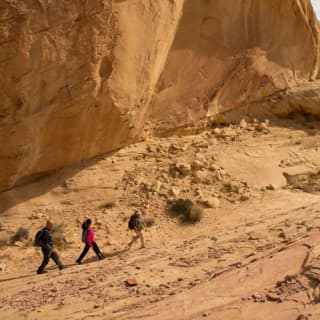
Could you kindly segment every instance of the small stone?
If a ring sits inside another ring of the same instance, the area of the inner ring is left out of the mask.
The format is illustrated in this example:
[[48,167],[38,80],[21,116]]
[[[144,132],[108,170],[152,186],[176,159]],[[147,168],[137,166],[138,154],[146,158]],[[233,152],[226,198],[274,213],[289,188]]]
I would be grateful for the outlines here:
[[241,119],[240,124],[239,122],[239,127],[243,129],[246,129],[247,127],[247,123],[245,119]]
[[218,198],[214,197],[211,197],[207,198],[203,198],[199,200],[199,204],[200,203],[204,205],[208,208],[219,208],[220,206],[220,200]]
[[163,185],[164,184],[159,181],[157,181],[154,186],[154,188],[156,192],[160,192],[163,186]]
[[275,186],[271,184],[265,187],[267,188],[265,189],[270,190],[275,190]]
[[189,175],[191,172],[191,166],[190,164],[182,163],[177,163],[176,166],[177,171],[182,175],[185,176]]
[[24,243],[21,241],[16,241],[14,244],[14,246],[19,247],[20,247],[20,248],[24,246]]
[[175,187],[172,187],[170,191],[170,195],[176,197],[176,198],[179,197],[180,193],[181,192],[179,188]]
[[191,164],[191,165],[192,170],[200,170],[204,168],[205,166],[205,164],[199,160],[194,160]]
[[244,194],[242,196],[241,194],[240,201],[248,201],[250,199],[248,195]]
[[253,300],[256,302],[266,302],[267,300],[266,295],[263,293],[256,293],[252,295]]
[[215,128],[213,131],[214,134],[218,136],[220,136],[222,132],[223,131],[219,128]]
[[268,127],[265,123],[262,123],[258,125],[256,129],[258,131],[262,132],[269,133],[270,131]]
[[133,287],[138,285],[137,280],[132,278],[130,279],[125,280],[125,285],[129,287]]
[[209,167],[209,170],[214,172],[219,170],[221,168],[219,166],[215,164],[211,164]]
[[3,272],[7,269],[7,265],[3,263],[4,264],[0,264],[0,271]]
[[207,317],[211,314],[208,312],[206,312],[202,314],[202,317]]

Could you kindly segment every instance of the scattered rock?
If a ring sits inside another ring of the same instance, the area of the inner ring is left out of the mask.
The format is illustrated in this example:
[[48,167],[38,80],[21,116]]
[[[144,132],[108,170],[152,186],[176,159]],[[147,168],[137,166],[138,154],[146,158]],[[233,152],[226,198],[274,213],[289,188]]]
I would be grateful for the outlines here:
[[220,206],[220,200],[218,198],[214,197],[210,197],[208,198],[202,198],[198,200],[199,203],[207,207],[208,208],[219,208]]
[[263,293],[254,293],[252,296],[253,301],[258,303],[262,303],[267,301],[267,298],[265,294]]
[[129,279],[125,280],[125,285],[128,287],[133,287],[138,285],[138,283],[136,279],[130,278],[132,279]]
[[25,245],[24,242],[20,241],[16,241],[14,244],[14,246],[22,248],[20,247],[23,247]]
[[257,131],[265,133],[270,133],[270,129],[268,127],[265,123],[260,123],[256,128]]
[[215,128],[213,131],[214,134],[218,136],[220,136],[222,132],[223,131],[219,128]]
[[219,166],[215,164],[211,164],[209,167],[209,170],[215,172],[215,171],[219,171],[220,169],[220,167]]
[[179,188],[175,187],[171,187],[169,194],[172,196],[177,197],[175,198],[179,197],[180,193],[181,192]]
[[275,294],[269,293],[267,293],[266,296],[269,301],[281,302],[282,301],[281,297]]
[[247,127],[247,123],[245,119],[241,119],[240,124],[239,122],[239,127],[243,129],[246,129]]
[[265,189],[270,190],[275,190],[276,189],[274,185],[271,184],[265,187],[267,188]]
[[204,168],[205,168],[205,164],[202,161],[198,160],[194,160],[191,164],[192,171],[193,170],[200,170]]
[[239,200],[242,201],[248,201],[250,199],[249,195],[245,194],[241,195]]
[[190,174],[191,172],[191,165],[186,163],[177,163],[176,166],[177,171],[183,176],[186,176]]
[[7,265],[3,263],[4,264],[0,264],[0,272],[5,272],[7,268]]

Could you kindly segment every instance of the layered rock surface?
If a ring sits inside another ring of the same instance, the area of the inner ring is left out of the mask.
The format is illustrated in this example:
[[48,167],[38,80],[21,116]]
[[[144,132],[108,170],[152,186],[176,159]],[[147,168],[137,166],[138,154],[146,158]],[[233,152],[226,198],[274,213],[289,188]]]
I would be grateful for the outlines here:
[[309,0],[272,0],[268,1],[208,0],[195,1],[191,0],[79,0],[75,1],[39,0],[0,0],[0,7],[0,180],[0,190],[6,189],[42,174],[121,147],[141,137],[147,119],[153,127],[172,128],[203,117],[245,106],[289,87],[296,86],[317,78],[319,73],[319,27]]

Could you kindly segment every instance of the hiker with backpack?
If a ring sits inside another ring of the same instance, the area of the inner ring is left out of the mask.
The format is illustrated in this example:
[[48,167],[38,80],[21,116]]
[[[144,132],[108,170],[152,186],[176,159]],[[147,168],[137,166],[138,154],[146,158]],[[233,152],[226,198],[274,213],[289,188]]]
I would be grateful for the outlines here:
[[35,245],[40,246],[42,251],[43,256],[43,260],[37,271],[37,274],[42,274],[47,272],[44,269],[49,262],[50,258],[54,261],[59,268],[61,270],[65,268],[63,264],[61,262],[57,252],[54,250],[53,246],[53,242],[51,234],[51,232],[53,225],[52,221],[48,220],[46,224],[46,227],[38,231],[35,238]]
[[81,264],[83,259],[88,252],[90,248],[94,248],[93,249],[99,259],[100,260],[106,258],[100,250],[96,242],[95,241],[94,233],[94,229],[91,227],[92,223],[91,219],[86,219],[82,224],[82,240],[85,244],[85,246],[81,254],[77,260],[75,261],[79,264]]
[[128,244],[129,248],[131,248],[134,242],[140,238],[141,244],[141,248],[145,248],[144,240],[142,232],[143,227],[142,229],[141,217],[138,211],[135,211],[133,215],[131,215],[129,220],[128,223],[128,227],[130,230],[134,230],[136,234]]

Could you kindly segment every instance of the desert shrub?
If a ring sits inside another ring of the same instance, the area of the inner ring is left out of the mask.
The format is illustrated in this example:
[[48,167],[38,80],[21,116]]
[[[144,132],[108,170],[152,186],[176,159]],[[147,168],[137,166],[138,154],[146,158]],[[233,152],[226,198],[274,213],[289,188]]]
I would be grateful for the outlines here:
[[144,218],[142,221],[143,226],[149,228],[147,227],[152,227],[155,223],[155,222],[154,218],[150,217],[151,218]]
[[22,227],[20,227],[16,232],[10,239],[10,242],[13,243],[17,242],[18,241],[24,241],[28,239],[29,237],[29,231],[26,229]]
[[187,199],[183,199],[179,198],[181,199],[173,200],[169,205],[169,214],[174,217],[176,217],[183,223],[192,224],[196,223],[200,221],[203,215],[203,209],[200,207],[194,204],[191,200]]
[[98,206],[98,209],[111,209],[115,207],[116,206],[116,202],[112,201],[107,201],[103,203]]
[[61,224],[57,225],[54,225],[52,229],[52,238],[54,246],[55,246],[61,249],[62,248],[66,248],[67,246],[67,242],[65,236],[64,226]]

